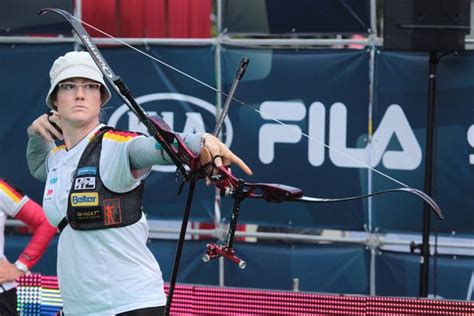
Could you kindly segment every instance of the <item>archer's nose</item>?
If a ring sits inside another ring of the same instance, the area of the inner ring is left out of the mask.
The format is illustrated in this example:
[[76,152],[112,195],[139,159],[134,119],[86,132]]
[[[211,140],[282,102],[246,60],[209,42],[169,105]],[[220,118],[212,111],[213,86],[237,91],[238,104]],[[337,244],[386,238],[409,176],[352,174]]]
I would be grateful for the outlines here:
[[80,85],[78,85],[75,92],[76,98],[84,98],[85,93],[84,88]]

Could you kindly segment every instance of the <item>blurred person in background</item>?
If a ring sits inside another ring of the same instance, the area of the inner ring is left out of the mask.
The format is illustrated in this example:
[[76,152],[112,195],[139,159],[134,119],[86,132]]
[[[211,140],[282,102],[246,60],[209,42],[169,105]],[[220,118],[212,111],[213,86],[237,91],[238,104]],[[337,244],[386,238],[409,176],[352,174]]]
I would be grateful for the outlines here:
[[[0,315],[4,316],[17,315],[16,310],[17,305],[16,280],[23,275],[28,274],[31,269],[39,260],[44,253],[50,241],[56,233],[57,229],[49,224],[40,205],[25,195],[18,189],[14,187],[4,179],[0,177],[0,228],[1,232],[0,237]],[[33,233],[30,241],[18,258],[15,263],[11,263],[4,255],[5,238],[4,234],[6,221],[8,216],[12,217],[25,223]]]

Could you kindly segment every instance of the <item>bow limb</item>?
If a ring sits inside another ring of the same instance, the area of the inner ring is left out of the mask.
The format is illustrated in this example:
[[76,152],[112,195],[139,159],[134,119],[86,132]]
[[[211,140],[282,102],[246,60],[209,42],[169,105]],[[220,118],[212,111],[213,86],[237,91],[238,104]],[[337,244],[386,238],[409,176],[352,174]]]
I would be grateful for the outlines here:
[[375,192],[368,194],[358,196],[354,196],[341,198],[323,198],[309,197],[303,196],[299,198],[290,199],[289,201],[295,202],[316,203],[330,203],[350,201],[355,200],[368,198],[374,196],[380,195],[388,193],[400,192],[404,192],[415,195],[420,198],[429,205],[439,219],[442,220],[444,219],[441,209],[433,199],[425,193],[417,189],[411,188],[403,188],[397,188],[381,191]]
[[[386,190],[363,195],[338,198],[328,198],[308,197],[303,195],[303,190],[287,185],[271,183],[254,183],[244,182],[244,188],[245,198],[258,199],[262,199],[268,202],[276,203],[287,202],[322,203],[332,203],[343,202],[362,199],[389,193],[400,192],[405,192],[417,196],[430,206],[440,220],[444,219],[441,209],[433,199],[424,192],[414,188],[407,188],[405,187]],[[212,179],[223,194],[232,196],[238,190],[240,180],[230,173],[227,168],[218,168],[219,174],[210,178]]]

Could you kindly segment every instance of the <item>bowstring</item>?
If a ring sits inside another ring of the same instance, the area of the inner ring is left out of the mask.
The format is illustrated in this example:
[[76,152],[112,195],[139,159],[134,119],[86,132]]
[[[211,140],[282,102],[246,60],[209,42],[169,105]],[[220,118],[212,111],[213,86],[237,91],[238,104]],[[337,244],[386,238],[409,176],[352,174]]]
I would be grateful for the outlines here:
[[[267,113],[260,110],[256,107],[236,98],[232,97],[232,100],[244,106],[245,106],[258,113],[263,117],[267,118],[305,137],[310,140],[315,142],[321,145],[362,166],[406,188],[410,188],[410,186],[367,164],[345,153],[341,150],[329,145],[322,141],[294,127],[287,124]],[[72,18],[98,32],[145,56],[155,61],[168,68],[173,70],[194,81],[223,96],[228,97],[228,94],[214,87],[163,61],[131,45],[120,39],[115,37],[108,33],[72,15]]]

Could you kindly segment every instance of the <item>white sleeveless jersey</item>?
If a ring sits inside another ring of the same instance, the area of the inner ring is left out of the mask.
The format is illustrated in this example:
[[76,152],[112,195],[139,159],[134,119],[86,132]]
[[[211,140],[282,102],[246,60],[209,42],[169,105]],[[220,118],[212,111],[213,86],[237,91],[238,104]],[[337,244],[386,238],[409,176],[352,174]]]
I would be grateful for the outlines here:
[[[86,231],[73,230],[69,225],[61,232],[58,244],[58,277],[61,294],[64,304],[64,311],[66,315],[106,316],[141,308],[166,305],[161,269],[146,244],[148,237],[148,225],[144,215],[139,222],[126,227]],[[76,146],[67,151],[64,146],[57,147],[49,153],[46,163],[48,175],[43,198],[43,208],[50,223],[56,227],[66,215],[68,198],[73,176],[81,156],[93,135],[103,125],[99,125]],[[120,193],[127,192],[138,186],[141,180],[149,174],[150,170],[141,170],[139,178],[135,178],[129,167],[128,147],[133,138],[142,136],[133,133],[108,131],[103,136],[99,170],[80,168],[87,172],[99,172],[103,184],[112,191]]]

